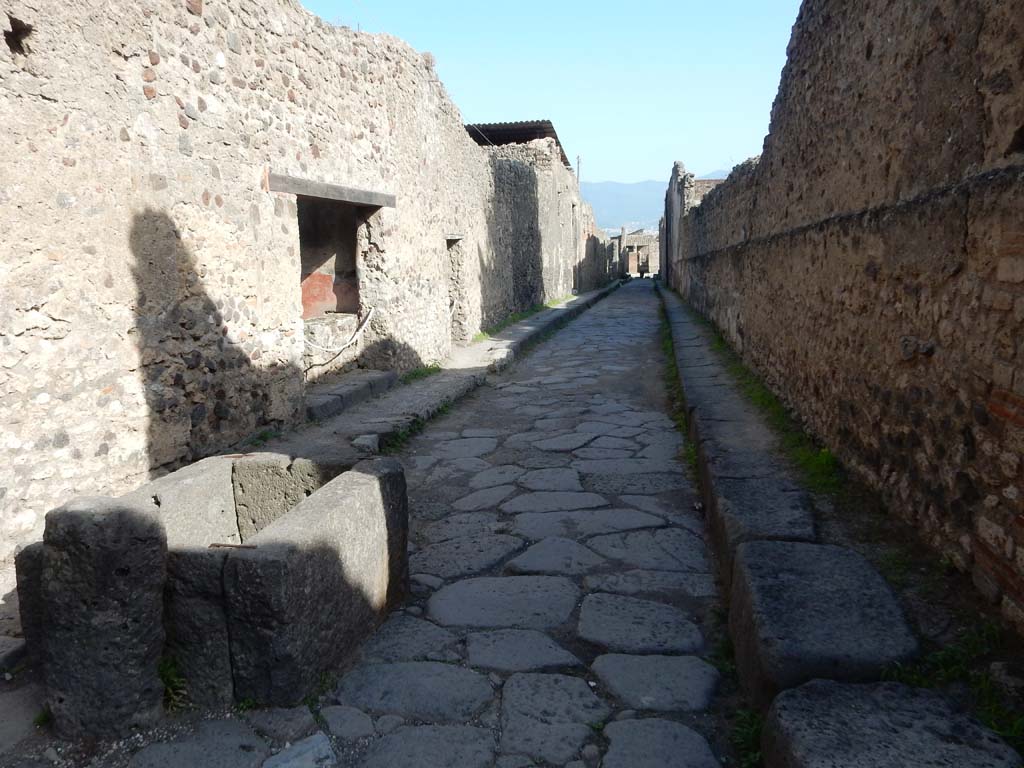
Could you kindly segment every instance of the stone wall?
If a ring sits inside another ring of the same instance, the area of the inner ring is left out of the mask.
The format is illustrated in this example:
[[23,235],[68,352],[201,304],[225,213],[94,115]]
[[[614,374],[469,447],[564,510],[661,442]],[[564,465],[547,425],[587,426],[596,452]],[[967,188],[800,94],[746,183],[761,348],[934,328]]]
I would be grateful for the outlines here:
[[[44,512],[78,493],[120,493],[163,471],[224,449],[260,431],[293,425],[301,413],[305,373],[317,360],[305,350],[296,195],[270,191],[271,172],[397,196],[395,208],[361,208],[357,247],[360,317],[375,310],[358,347],[361,365],[403,370],[447,357],[453,343],[521,307],[520,298],[566,294],[585,247],[579,229],[573,243],[570,198],[583,208],[573,177],[536,159],[509,159],[539,179],[537,200],[503,195],[492,156],[468,138],[460,115],[433,71],[432,60],[392,37],[331,27],[290,0],[5,1],[0,19],[10,29],[0,50],[0,197],[6,216],[0,236],[0,413],[0,562],[22,542],[38,537]],[[495,288],[493,266],[504,262],[498,222],[523,218],[523,207],[537,212],[543,239],[538,271],[516,271],[516,284]],[[329,350],[345,335],[342,327],[318,337]]]
[[672,284],[719,329],[816,435],[883,496],[891,509],[914,523],[937,551],[973,574],[980,589],[1024,628],[1024,298],[1024,28],[1024,3],[932,0],[907,5],[874,0],[859,4],[805,0],[794,31],[763,155],[740,166],[696,206],[693,178],[677,164],[667,193],[665,226]]

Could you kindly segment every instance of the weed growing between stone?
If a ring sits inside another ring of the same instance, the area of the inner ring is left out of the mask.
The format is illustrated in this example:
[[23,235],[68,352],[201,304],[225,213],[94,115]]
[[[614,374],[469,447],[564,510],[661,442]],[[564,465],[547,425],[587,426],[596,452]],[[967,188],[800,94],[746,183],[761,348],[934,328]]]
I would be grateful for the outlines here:
[[438,373],[442,370],[440,364],[436,363],[432,363],[418,367],[407,372],[401,376],[400,380],[402,384],[408,384],[428,377]]
[[174,659],[170,657],[163,657],[158,664],[158,674],[164,687],[164,707],[171,712],[183,709],[188,706],[188,696],[186,683]]
[[280,437],[281,433],[277,431],[268,429],[264,429],[249,439],[245,444],[260,447],[273,440]]
[[730,735],[730,740],[736,752],[739,768],[759,768],[762,763],[762,757],[760,745],[764,721],[763,717],[758,711],[747,709],[742,709],[737,712],[733,722],[733,729]]
[[33,723],[36,727],[45,728],[51,725],[53,721],[53,716],[51,711],[48,706],[44,706],[42,710],[33,718]]
[[380,440],[380,454],[387,455],[397,453],[415,436],[420,433],[431,420],[446,414],[451,410],[452,403],[445,403],[426,419],[416,418],[406,427]]

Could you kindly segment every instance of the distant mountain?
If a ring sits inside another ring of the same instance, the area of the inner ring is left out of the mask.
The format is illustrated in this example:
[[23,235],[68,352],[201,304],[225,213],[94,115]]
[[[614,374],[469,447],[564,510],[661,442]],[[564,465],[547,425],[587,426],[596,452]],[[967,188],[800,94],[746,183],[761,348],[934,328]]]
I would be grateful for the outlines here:
[[719,180],[727,178],[731,171],[729,170],[716,170],[704,175],[697,177],[702,180]]
[[664,209],[664,200],[667,184],[663,181],[647,181],[635,183],[603,182],[585,182],[581,183],[581,193],[593,208],[598,227],[617,230],[624,225],[630,231],[642,228],[656,231]]

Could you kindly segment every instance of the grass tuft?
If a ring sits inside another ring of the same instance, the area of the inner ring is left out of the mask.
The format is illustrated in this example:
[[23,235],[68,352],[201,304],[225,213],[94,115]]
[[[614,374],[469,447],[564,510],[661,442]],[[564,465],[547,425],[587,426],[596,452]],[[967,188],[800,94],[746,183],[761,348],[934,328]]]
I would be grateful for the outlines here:
[[163,657],[158,664],[158,673],[164,688],[164,704],[166,709],[171,712],[183,709],[188,706],[188,695],[186,683],[174,659],[170,657]]
[[418,367],[407,372],[401,376],[400,380],[402,384],[406,384],[429,377],[438,373],[442,370],[440,364],[436,363],[432,363]]
[[739,768],[758,768],[762,765],[761,738],[764,722],[763,716],[757,711],[746,709],[741,709],[736,712],[730,735],[730,741],[736,752]]
[[269,429],[265,429],[250,438],[247,442],[248,445],[261,446],[274,439],[280,437],[281,432]]
[[53,722],[53,716],[52,712],[48,706],[44,706],[42,710],[33,718],[33,723],[36,727],[43,728],[49,727]]

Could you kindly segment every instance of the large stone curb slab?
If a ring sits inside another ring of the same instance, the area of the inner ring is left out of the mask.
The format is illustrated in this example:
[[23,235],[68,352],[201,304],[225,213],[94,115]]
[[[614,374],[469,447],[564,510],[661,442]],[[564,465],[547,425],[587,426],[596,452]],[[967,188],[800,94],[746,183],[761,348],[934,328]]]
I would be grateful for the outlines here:
[[816,680],[800,687],[781,693],[771,706],[763,729],[762,751],[766,768],[907,768],[911,766],[927,766],[935,768],[1021,768],[1022,758],[995,734],[955,709],[938,694],[893,683],[856,685]]
[[739,547],[735,562],[729,619],[730,632],[736,649],[737,668],[741,684],[761,704],[766,705],[778,691],[792,688],[816,677],[858,682],[876,679],[888,665],[913,659],[919,647],[889,586],[861,555],[842,547],[793,542],[750,542]]
[[405,593],[406,570],[407,507],[404,472],[395,459],[365,461],[318,490],[289,513],[267,526],[249,541],[256,549],[231,549],[223,572],[236,700],[252,699],[258,703],[288,706],[297,704],[318,685],[322,674],[335,671],[373,629],[384,611]]
[[704,737],[690,728],[675,722],[658,719],[631,719],[611,723],[603,731],[610,741],[611,745],[601,765],[605,768],[707,768],[718,768],[719,764]]

